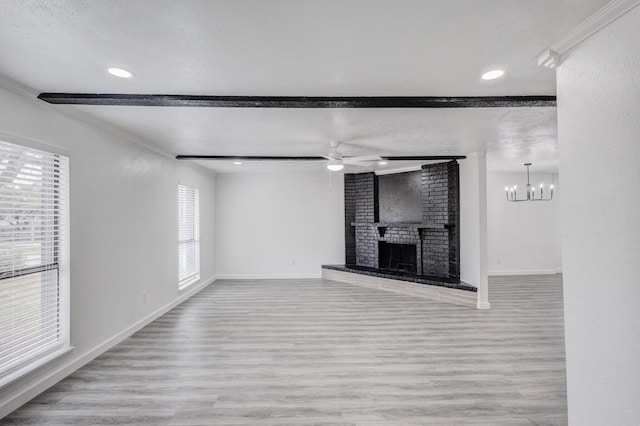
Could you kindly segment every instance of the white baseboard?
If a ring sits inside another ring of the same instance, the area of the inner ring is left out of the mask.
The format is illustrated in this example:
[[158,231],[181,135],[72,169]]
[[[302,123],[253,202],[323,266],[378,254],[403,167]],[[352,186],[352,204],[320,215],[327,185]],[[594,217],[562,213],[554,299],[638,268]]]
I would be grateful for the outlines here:
[[519,275],[550,275],[560,273],[557,269],[537,269],[535,270],[508,270],[488,271],[488,276],[498,276]]
[[319,279],[322,277],[321,272],[316,273],[296,274],[218,274],[217,279],[243,280],[258,279]]
[[202,280],[201,283],[186,289],[179,297],[140,320],[129,327],[108,339],[87,352],[59,366],[52,371],[46,373],[42,378],[26,388],[19,391],[14,395],[0,405],[0,420],[7,415],[74,372],[122,341],[191,297],[212,283],[216,281],[217,277],[213,276],[206,280]]

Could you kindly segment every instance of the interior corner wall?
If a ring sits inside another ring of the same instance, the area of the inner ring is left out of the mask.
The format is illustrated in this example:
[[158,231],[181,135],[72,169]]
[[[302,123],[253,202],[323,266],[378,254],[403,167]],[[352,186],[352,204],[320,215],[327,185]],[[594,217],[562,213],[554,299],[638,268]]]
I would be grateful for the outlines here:
[[216,225],[217,277],[222,278],[240,279],[263,278],[320,278],[322,264],[343,264],[345,259],[344,236],[344,180],[342,174],[225,174],[217,176]]
[[640,198],[637,194],[640,183],[640,72],[640,7],[636,7],[587,39],[565,56],[557,71],[558,121],[561,175],[563,194],[561,208],[568,401],[569,423],[575,425],[640,425],[640,282],[639,278],[640,246]]
[[[210,173],[191,167],[73,118],[59,112],[59,108],[4,88],[0,85],[0,138],[12,142],[28,140],[67,154],[70,158],[70,328],[73,351],[0,390],[0,418],[137,330],[162,313],[194,293],[215,278],[215,177]],[[177,182],[189,183],[200,188],[201,228],[201,281],[182,291],[178,290]]]
[[484,152],[469,154],[466,159],[459,162],[460,214],[460,251],[461,281],[476,286],[478,290],[478,309],[489,309],[487,270],[486,262],[487,246],[486,165],[486,158]]
[[560,202],[560,189],[556,179],[557,175],[550,173],[531,173],[531,182],[538,192],[539,184],[544,183],[547,196],[551,184],[554,184],[554,199],[549,202],[531,202],[513,203],[506,200],[505,187],[519,186],[519,197],[525,197],[526,170],[523,166],[523,173],[487,173],[488,240],[488,275],[519,275],[552,274],[561,272],[562,261],[560,253],[559,228],[556,211]]
[[554,255],[556,262],[555,268],[557,273],[562,273],[562,235],[560,215],[562,200],[562,187],[558,173],[554,173],[551,178],[555,185],[554,202],[553,211],[554,209],[554,223],[556,228],[555,233],[555,253]]

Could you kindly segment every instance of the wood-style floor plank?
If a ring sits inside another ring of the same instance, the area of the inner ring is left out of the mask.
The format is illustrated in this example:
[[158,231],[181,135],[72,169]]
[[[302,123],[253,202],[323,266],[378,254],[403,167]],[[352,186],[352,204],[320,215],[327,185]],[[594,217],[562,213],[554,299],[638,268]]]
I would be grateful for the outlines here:
[[299,425],[560,425],[567,424],[562,286],[561,276],[529,276],[525,277],[495,277],[490,280],[491,311],[483,311],[326,280],[274,280],[218,281],[81,369],[0,422],[4,424]]

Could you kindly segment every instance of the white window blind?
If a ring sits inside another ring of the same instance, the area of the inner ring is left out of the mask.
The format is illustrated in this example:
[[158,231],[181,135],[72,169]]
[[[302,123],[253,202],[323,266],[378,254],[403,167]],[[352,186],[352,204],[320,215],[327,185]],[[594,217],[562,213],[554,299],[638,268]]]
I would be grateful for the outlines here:
[[199,208],[199,190],[197,189],[182,185],[178,185],[178,208],[179,230],[179,288],[182,289],[199,279],[200,263]]
[[45,362],[51,355],[68,347],[68,158],[59,155],[0,141],[0,386],[7,383]]

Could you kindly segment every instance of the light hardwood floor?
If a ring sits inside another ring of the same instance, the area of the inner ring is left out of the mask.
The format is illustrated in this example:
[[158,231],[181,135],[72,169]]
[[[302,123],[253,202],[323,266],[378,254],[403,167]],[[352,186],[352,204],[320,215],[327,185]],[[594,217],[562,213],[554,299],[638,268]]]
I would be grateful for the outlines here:
[[300,425],[518,425],[567,424],[562,289],[561,276],[494,277],[490,281],[491,311],[483,311],[330,281],[316,280],[280,280],[218,281],[1,421],[8,424]]

